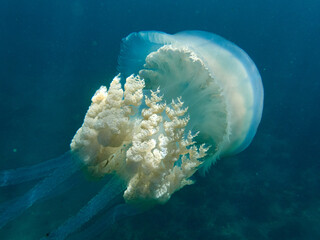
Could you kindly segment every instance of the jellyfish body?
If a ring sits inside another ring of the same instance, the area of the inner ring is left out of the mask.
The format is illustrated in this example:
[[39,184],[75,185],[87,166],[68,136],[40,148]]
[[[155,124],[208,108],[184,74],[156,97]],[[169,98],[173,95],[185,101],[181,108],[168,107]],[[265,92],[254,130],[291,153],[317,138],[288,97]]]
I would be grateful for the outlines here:
[[[168,201],[173,193],[185,186],[193,183],[191,176],[200,168],[204,173],[218,158],[238,153],[247,147],[253,139],[261,118],[263,103],[263,89],[260,76],[254,64],[245,52],[232,43],[214,34],[197,31],[188,31],[171,35],[160,32],[145,32],[133,33],[123,40],[119,61],[119,75],[114,78],[108,90],[104,85],[95,93],[83,123],[75,135],[70,146],[72,150],[61,157],[34,166],[0,172],[0,186],[12,185],[33,180],[39,181],[32,189],[22,196],[4,203],[0,204],[0,228],[15,218],[38,201],[61,194],[68,194],[67,182],[76,174],[83,170],[99,179],[111,176],[99,192],[77,213],[44,239],[64,239],[70,236],[76,239],[83,238],[92,239],[113,223],[121,218],[139,213],[157,204],[162,204]],[[98,219],[99,223],[87,224],[97,215],[103,211],[107,212]],[[126,204],[114,204],[113,200],[122,194]]]

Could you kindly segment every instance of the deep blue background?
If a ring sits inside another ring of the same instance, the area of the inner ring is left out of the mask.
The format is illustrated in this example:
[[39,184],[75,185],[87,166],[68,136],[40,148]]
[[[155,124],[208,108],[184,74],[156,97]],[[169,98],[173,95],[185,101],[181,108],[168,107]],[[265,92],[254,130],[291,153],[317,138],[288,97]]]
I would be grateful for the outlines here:
[[[319,163],[320,81],[319,75],[320,65],[320,2],[316,0],[249,1],[221,0],[133,1],[111,0],[84,1],[0,0],[0,170],[34,163],[57,156],[68,150],[70,141],[81,124],[93,93],[102,84],[107,85],[116,72],[117,60],[121,39],[133,31],[156,30],[173,33],[183,30],[203,30],[216,33],[234,42],[246,51],[255,62],[261,74],[265,90],[265,106],[262,122],[252,145],[244,152],[235,157],[219,161],[205,178],[199,178],[196,184],[179,192],[165,205],[115,225],[112,230],[113,239],[163,239],[299,239],[320,239],[320,232],[316,226],[320,221]],[[4,237],[19,229],[13,225],[2,231]],[[0,199],[9,193],[0,192]]]

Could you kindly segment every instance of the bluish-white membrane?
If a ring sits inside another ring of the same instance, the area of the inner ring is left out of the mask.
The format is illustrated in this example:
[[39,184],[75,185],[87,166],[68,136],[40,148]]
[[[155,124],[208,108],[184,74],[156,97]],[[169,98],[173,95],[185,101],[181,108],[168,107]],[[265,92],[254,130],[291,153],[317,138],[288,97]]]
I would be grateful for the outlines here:
[[[236,154],[240,152],[251,143],[261,119],[263,106],[263,88],[260,75],[254,63],[243,50],[231,42],[217,35],[201,31],[186,31],[171,35],[165,33],[150,31],[133,33],[123,40],[122,50],[119,59],[119,71],[125,75],[138,74],[145,79],[148,88],[156,89],[159,85],[167,101],[180,95],[188,108],[192,130],[199,131],[204,142],[210,143],[215,148],[211,152],[211,161],[205,161],[203,166],[206,171],[217,158]],[[138,50],[145,46],[143,51]]]

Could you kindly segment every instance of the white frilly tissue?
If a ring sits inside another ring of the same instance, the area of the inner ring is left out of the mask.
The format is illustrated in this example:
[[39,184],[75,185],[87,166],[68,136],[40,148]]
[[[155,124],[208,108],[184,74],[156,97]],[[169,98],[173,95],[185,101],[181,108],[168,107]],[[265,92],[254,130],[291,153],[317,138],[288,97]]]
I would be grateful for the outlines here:
[[[104,86],[99,89],[92,98],[92,103],[85,117],[82,127],[78,130],[71,143],[71,150],[78,153],[93,174],[100,175],[114,173],[126,181],[127,186],[123,196],[127,202],[144,202],[145,204],[164,203],[169,200],[171,195],[182,187],[194,183],[190,178],[196,171],[201,163],[200,159],[206,156],[208,146],[196,146],[191,131],[186,135],[185,130],[190,118],[185,116],[188,108],[183,108],[183,101],[179,98],[173,101],[168,105],[164,102],[159,89],[151,92],[151,97],[143,96],[144,81],[133,75],[127,78],[123,91],[120,82],[120,77],[116,76],[111,83],[109,90]],[[145,107],[138,111],[143,101],[145,102]]]

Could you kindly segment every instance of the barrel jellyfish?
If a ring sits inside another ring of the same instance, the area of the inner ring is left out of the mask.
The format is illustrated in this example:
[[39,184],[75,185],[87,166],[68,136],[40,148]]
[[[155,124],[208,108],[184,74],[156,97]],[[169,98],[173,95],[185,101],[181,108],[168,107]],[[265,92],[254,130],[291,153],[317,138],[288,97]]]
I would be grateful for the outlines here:
[[[35,181],[35,185],[25,193],[0,205],[0,228],[16,218],[29,208],[38,202],[62,194],[68,195],[69,188],[65,187],[75,173],[87,174],[105,182],[101,189],[73,216],[69,218],[59,227],[51,231],[44,239],[93,239],[116,221],[122,218],[142,212],[155,205],[167,203],[173,193],[187,185],[193,184],[192,175],[199,170],[204,175],[218,159],[239,153],[248,147],[254,136],[261,119],[263,104],[263,88],[260,75],[254,63],[244,51],[234,44],[215,34],[199,31],[184,31],[173,35],[154,31],[146,31],[131,34],[123,39],[118,66],[119,75],[115,76],[109,87],[102,86],[95,93],[82,125],[77,131],[70,144],[70,151],[55,159],[48,160],[35,165],[0,172],[0,183],[1,187]],[[113,202],[118,195],[123,196],[123,203]],[[100,213],[99,219],[93,218]]]

